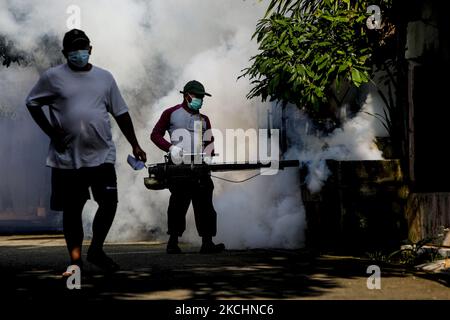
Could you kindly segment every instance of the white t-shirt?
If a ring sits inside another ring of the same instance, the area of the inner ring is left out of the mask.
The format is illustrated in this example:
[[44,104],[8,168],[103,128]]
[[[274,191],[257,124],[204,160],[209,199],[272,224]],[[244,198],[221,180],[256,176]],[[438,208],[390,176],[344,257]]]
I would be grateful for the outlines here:
[[116,153],[115,146],[112,140],[112,135],[109,113],[115,117],[128,112],[128,108],[111,73],[98,67],[92,66],[91,70],[78,72],[72,71],[66,63],[49,69],[42,74],[39,80],[28,95],[26,101],[27,107],[41,107],[45,105],[49,106],[50,121],[53,126],[63,130],[68,147],[63,153],[57,152],[51,142],[47,159],[47,166],[64,169],[77,169],[81,167],[91,167],[100,165],[104,163],[115,163]]

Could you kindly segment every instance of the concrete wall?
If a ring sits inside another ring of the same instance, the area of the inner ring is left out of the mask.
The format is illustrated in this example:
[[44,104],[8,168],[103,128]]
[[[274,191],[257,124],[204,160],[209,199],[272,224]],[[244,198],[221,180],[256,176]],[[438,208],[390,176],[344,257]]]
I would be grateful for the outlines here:
[[398,248],[402,240],[407,239],[407,227],[403,212],[409,190],[404,181],[399,160],[363,161],[336,161],[330,160],[326,162],[332,173],[325,185],[319,193],[312,194],[303,185],[302,195],[305,207],[307,220],[307,227],[306,236],[307,246],[327,251],[364,252],[373,250],[392,249]]
[[445,236],[448,232],[443,230],[450,227],[450,193],[446,192],[444,193],[411,193],[408,198],[405,213],[408,224],[408,237],[411,242],[415,243],[424,239],[430,239],[430,241],[438,245],[442,245],[450,246],[450,238]]

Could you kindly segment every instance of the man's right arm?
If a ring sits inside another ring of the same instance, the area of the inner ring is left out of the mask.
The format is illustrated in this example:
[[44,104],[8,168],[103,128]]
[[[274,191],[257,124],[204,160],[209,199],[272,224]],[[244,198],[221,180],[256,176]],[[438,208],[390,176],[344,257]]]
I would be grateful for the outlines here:
[[31,107],[27,106],[28,109],[32,117],[37,124],[46,135],[50,138],[53,143],[56,150],[61,153],[67,148],[67,146],[64,140],[64,131],[61,129],[57,129],[52,126],[49,121],[42,109],[43,108],[37,107]]
[[55,131],[42,109],[43,108],[37,107],[33,107],[27,106],[28,110],[30,113],[33,119],[42,130],[45,134],[51,138],[54,136],[54,131]]
[[64,132],[60,129],[54,128],[49,121],[44,112],[42,108],[43,106],[51,104],[54,97],[55,96],[51,89],[51,87],[49,83],[48,76],[44,73],[40,78],[29,94],[26,100],[26,105],[33,119],[45,134],[51,139],[54,144],[55,148],[58,152],[62,152],[66,147],[64,140]]
[[162,150],[169,153],[170,147],[173,145],[163,137],[170,125],[170,116],[171,114],[170,109],[164,111],[160,118],[153,129],[153,130],[150,137],[152,142]]

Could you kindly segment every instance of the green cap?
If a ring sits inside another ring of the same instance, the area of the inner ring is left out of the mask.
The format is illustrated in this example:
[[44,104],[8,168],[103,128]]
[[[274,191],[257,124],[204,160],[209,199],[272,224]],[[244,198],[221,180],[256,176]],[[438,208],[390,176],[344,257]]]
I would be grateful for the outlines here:
[[190,93],[198,95],[205,95],[210,96],[212,95],[206,92],[205,93],[205,89],[203,85],[199,82],[195,80],[192,80],[185,84],[183,91],[181,91],[179,92],[184,94],[186,93]]

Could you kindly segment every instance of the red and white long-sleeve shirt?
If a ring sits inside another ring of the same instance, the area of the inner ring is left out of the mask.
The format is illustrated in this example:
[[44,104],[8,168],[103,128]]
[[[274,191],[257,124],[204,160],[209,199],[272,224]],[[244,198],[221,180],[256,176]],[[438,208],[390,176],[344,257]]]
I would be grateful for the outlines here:
[[[196,153],[197,151],[206,152],[210,155],[214,153],[212,146],[208,146],[215,140],[211,132],[211,125],[208,117],[197,111],[192,110],[184,103],[168,108],[164,111],[153,129],[151,136],[151,140],[161,149],[166,152],[169,152],[169,148],[173,145],[179,146],[186,152]],[[170,142],[164,138],[166,131],[170,133]],[[200,135],[203,138],[199,139]]]

